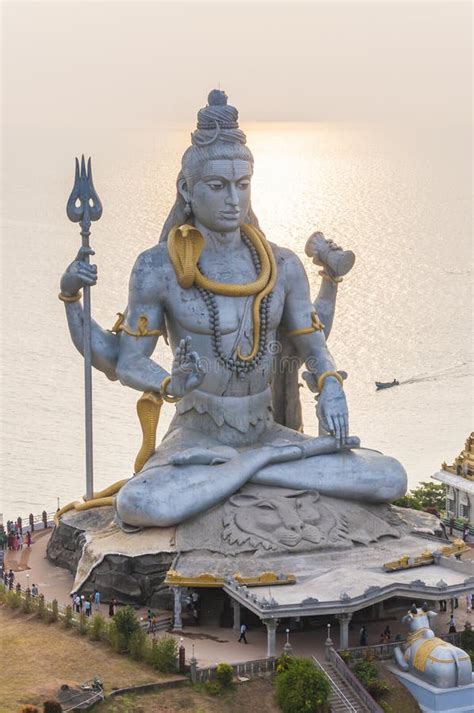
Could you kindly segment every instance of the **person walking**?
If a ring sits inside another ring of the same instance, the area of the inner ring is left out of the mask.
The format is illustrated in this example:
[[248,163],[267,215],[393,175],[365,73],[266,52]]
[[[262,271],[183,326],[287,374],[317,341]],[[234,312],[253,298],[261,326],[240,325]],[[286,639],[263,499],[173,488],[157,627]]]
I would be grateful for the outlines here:
[[451,614],[449,622],[449,633],[456,633],[456,625],[455,620],[453,614]]
[[116,602],[115,598],[112,598],[109,603],[109,617],[113,618],[115,611]]
[[367,630],[365,626],[364,626],[360,629],[359,636],[359,645],[362,646],[367,646],[368,642],[368,634]]
[[79,595],[80,594],[76,594],[74,599],[75,611],[79,614],[81,610],[81,599]]
[[30,548],[32,543],[32,539],[31,532],[29,531],[27,531],[26,538],[27,547]]
[[84,603],[85,616],[90,617],[92,612],[92,608],[91,603],[89,599],[86,599]]
[[246,644],[248,644],[248,642],[246,638],[246,634],[247,628],[245,624],[243,622],[240,627],[240,636],[238,640],[239,643],[243,641]]
[[95,590],[94,593],[94,607],[97,612],[101,611],[100,610],[100,592],[97,590]]

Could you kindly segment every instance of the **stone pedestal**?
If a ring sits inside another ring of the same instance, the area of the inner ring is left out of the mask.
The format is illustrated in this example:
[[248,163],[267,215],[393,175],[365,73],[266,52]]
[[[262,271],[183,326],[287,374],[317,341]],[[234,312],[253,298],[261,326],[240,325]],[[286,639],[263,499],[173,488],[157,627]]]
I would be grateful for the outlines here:
[[410,692],[417,701],[424,713],[471,713],[474,709],[474,682],[469,685],[453,688],[440,689],[435,687],[408,673],[403,672],[394,666],[389,666],[390,670]]

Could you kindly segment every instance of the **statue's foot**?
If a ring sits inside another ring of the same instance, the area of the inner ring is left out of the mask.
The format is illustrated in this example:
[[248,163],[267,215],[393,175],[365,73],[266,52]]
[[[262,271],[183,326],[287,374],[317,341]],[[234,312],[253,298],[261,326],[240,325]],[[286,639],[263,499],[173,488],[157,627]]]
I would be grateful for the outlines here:
[[329,273],[334,277],[341,277],[349,272],[353,267],[355,260],[355,254],[349,250],[344,250],[331,240],[325,238],[322,232],[316,232],[311,235],[306,244],[305,249],[306,255],[312,258],[314,263],[328,269]]

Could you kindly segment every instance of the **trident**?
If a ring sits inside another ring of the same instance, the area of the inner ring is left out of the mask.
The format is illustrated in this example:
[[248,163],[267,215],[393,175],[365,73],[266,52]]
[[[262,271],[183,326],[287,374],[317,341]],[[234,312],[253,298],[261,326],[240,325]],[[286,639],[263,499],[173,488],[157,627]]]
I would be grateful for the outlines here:
[[[95,253],[90,248],[89,241],[91,221],[99,220],[102,214],[102,205],[93,185],[91,166],[91,158],[88,159],[86,172],[84,155],[82,155],[80,170],[78,157],[75,161],[75,179],[73,188],[66,207],[67,215],[72,222],[79,222],[81,228],[82,246],[82,258],[86,263],[90,263],[90,255]],[[91,336],[91,308],[90,285],[84,285],[83,325],[84,345],[85,410],[86,477],[86,500],[93,499],[93,448],[92,425],[92,375]]]

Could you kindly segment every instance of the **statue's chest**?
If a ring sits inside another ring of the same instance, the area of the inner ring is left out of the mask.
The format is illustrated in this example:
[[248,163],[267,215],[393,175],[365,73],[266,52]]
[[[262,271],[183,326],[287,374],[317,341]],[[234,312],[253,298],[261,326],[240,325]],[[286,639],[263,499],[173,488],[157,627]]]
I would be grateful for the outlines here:
[[[196,287],[186,289],[179,288],[174,299],[168,306],[168,315],[178,322],[183,330],[190,333],[207,334],[212,334],[212,321],[209,303]],[[230,334],[236,332],[241,326],[244,319],[248,328],[252,329],[252,310],[255,296],[221,295],[213,293],[213,302],[217,307],[219,327],[222,334]],[[276,329],[281,320],[284,299],[282,290],[276,284],[273,294],[269,319],[269,329]]]

